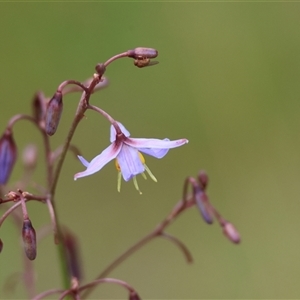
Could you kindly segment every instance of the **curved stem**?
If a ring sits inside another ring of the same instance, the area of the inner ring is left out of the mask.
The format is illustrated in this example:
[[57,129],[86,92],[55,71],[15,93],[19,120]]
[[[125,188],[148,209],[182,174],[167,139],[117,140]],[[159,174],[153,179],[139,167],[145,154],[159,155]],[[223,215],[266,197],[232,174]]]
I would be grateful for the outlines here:
[[120,58],[127,57],[128,57],[128,51],[121,53],[114,56],[107,60],[104,64],[105,68],[106,67],[111,63],[116,60]]
[[[149,242],[156,237],[161,236],[165,228],[182,212],[188,208],[192,207],[195,203],[193,197],[184,201],[180,200],[175,206],[171,212],[156,228],[133,245],[124,252],[119,256],[102,271],[96,278],[99,279],[105,277],[119,265],[124,261],[130,256]],[[85,299],[92,291],[94,287],[92,287],[83,293],[82,298]]]
[[31,299],[34,300],[39,300],[51,295],[56,294],[58,294],[64,292],[64,290],[60,289],[51,289],[53,290],[49,290],[42,293],[38,295]]
[[116,122],[108,113],[97,107],[93,105],[91,105],[89,104],[87,108],[95,111],[99,113],[107,119],[111,124],[115,126],[115,125],[119,126],[116,123]]
[[192,255],[191,254],[187,247],[186,248],[185,244],[180,241],[180,240],[173,236],[164,232],[160,234],[160,236],[169,240],[175,244],[175,245],[179,247],[179,248],[183,253],[188,263],[192,263],[193,261]]

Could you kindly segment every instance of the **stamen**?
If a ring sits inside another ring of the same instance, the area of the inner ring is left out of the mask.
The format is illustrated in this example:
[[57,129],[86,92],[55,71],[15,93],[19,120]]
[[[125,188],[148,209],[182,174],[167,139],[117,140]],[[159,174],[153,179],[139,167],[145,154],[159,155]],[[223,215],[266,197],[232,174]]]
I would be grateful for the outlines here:
[[118,172],[119,171],[120,173],[121,169],[117,159],[115,159],[115,166]]
[[145,159],[143,155],[139,152],[138,152],[140,160],[144,166],[145,163]]
[[144,164],[145,169],[149,175],[151,179],[155,182],[157,182],[157,181],[156,177],[155,177],[147,166],[148,165]]
[[142,172],[141,174],[144,179],[147,180],[147,177],[145,173],[146,172]]
[[122,182],[121,177],[121,173],[119,170],[117,177],[117,188],[118,192],[120,192],[121,186],[121,180]]
[[141,195],[142,193],[139,188],[138,185],[136,178],[136,176],[133,177],[133,182],[136,189]]

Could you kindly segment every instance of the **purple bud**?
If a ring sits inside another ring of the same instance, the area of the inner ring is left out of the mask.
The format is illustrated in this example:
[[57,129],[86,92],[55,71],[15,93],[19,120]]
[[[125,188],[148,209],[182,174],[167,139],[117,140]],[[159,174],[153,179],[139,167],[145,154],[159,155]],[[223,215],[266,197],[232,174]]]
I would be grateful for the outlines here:
[[132,50],[128,50],[128,57],[135,58],[135,59],[150,58],[154,58],[158,56],[158,52],[156,49],[150,48],[140,47],[138,47]]
[[102,63],[98,63],[100,64],[97,64],[95,68],[96,70],[98,75],[102,76],[105,72],[106,68],[104,64]]
[[47,110],[46,112],[45,129],[47,134],[51,136],[56,132],[60,119],[63,108],[62,93],[57,91],[51,99],[48,104]]
[[0,240],[0,254],[2,251],[3,247],[3,243],[1,239]]
[[44,120],[44,118],[46,110],[46,99],[43,93],[41,92],[37,92],[34,96],[32,103],[33,117],[39,122],[43,120]]
[[231,241],[236,244],[240,243],[240,237],[239,233],[233,225],[232,223],[228,222],[226,222],[223,226],[223,232],[226,237]]
[[22,235],[24,246],[25,253],[28,258],[28,259],[33,260],[36,258],[37,251],[36,244],[36,234],[31,222],[29,219],[25,219],[23,223],[22,234]]
[[17,157],[17,148],[13,138],[12,132],[10,130],[6,130],[6,131],[2,136],[0,139],[0,185],[5,185],[8,180],[11,173]]
[[129,295],[129,300],[141,300],[141,299],[138,294],[134,291],[131,291]]
[[197,189],[194,195],[196,203],[197,206],[204,220],[207,224],[211,224],[213,223],[213,219],[210,214],[207,208],[207,204],[208,200],[207,201],[207,196],[201,189]]

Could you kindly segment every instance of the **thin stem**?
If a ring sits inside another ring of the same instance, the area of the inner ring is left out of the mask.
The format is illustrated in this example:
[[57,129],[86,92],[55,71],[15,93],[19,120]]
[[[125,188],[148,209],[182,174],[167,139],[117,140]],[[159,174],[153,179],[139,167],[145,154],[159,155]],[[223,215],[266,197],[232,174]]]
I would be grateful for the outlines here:
[[54,289],[46,291],[42,293],[41,293],[33,298],[31,299],[34,300],[40,300],[46,297],[54,294],[58,294],[64,292],[64,290],[62,289]]
[[[22,204],[20,200],[19,202],[16,203],[12,206],[4,213],[0,219],[0,228],[1,226],[5,220],[16,208]],[[44,202],[39,200],[33,199],[25,199],[25,202],[32,200],[37,200],[35,201]]]
[[[188,208],[192,207],[195,203],[193,197],[190,199],[186,199],[186,201],[181,200],[176,204],[174,208],[171,212],[156,228],[133,245],[124,252],[106,267],[96,278],[99,279],[105,277],[130,256],[149,242],[156,237],[160,236],[168,225],[182,212]],[[93,288],[93,287],[83,293],[82,298],[85,299],[92,292]]]
[[128,57],[128,51],[121,53],[114,56],[107,60],[104,64],[105,68],[106,67],[111,63],[116,60],[120,58],[127,57]]
[[99,113],[103,116],[113,125],[117,124],[116,123],[116,122],[108,113],[97,107],[93,105],[91,105],[89,104],[87,108],[95,111]]
[[88,89],[84,97],[82,97],[78,105],[76,113],[70,129],[64,144],[61,155],[56,168],[52,184],[50,191],[49,198],[52,204],[53,209],[53,213],[55,217],[55,221],[57,228],[57,234],[55,238],[55,242],[58,242],[58,250],[59,260],[61,268],[61,272],[63,280],[63,285],[66,289],[70,288],[70,281],[65,246],[63,240],[63,236],[59,219],[54,199],[55,197],[56,188],[61,171],[68,149],[75,131],[80,121],[83,117],[86,110],[90,95],[94,88],[101,79],[99,76],[95,76]]
[[171,235],[164,232],[160,234],[160,236],[169,240],[173,242],[175,245],[179,247],[179,248],[183,253],[188,263],[192,263],[193,261],[192,255],[191,254],[187,247],[186,247],[184,243],[183,243],[177,238]]
[[59,85],[59,86],[57,90],[57,92],[61,92],[61,94],[64,88],[65,87],[70,84],[73,84],[78,86],[83,90],[86,92],[88,92],[88,88],[83,84],[77,81],[73,80],[67,80],[63,82]]

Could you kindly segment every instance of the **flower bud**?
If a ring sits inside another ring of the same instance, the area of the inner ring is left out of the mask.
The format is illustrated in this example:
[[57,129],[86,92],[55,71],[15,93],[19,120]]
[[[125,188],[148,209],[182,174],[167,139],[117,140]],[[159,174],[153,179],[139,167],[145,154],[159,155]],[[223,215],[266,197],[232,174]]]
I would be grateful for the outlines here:
[[102,63],[98,63],[100,64],[97,64],[95,68],[96,70],[98,75],[101,76],[105,73],[106,68],[104,64]]
[[39,122],[43,120],[44,120],[44,118],[46,110],[46,100],[44,94],[41,92],[37,92],[34,96],[32,103],[33,117]]
[[0,240],[0,254],[2,251],[3,247],[3,243],[1,239]]
[[198,175],[198,179],[203,188],[204,189],[205,189],[208,183],[208,177],[207,173],[203,170],[201,170]]
[[51,99],[48,104],[47,110],[46,112],[45,129],[47,134],[51,136],[56,132],[60,119],[63,108],[62,93],[57,91]]
[[79,252],[79,249],[78,242],[75,236],[68,231],[64,234],[64,241],[66,252],[68,265],[69,269],[70,277],[79,280],[82,278],[81,263]]
[[200,189],[196,191],[194,195],[195,197],[196,204],[204,220],[207,224],[211,224],[213,223],[213,219],[210,214],[206,204],[208,202],[207,197],[207,195]]
[[135,59],[150,58],[155,58],[158,56],[158,52],[156,49],[150,48],[138,47],[132,50],[128,50],[128,57],[135,58]]
[[37,147],[33,144],[28,144],[23,151],[23,163],[25,167],[25,168],[30,169],[34,169],[36,165],[37,161]]
[[231,241],[236,244],[240,243],[240,237],[239,233],[233,225],[232,223],[228,222],[226,222],[223,226],[223,232],[226,237]]
[[22,235],[24,246],[25,253],[28,258],[28,259],[33,260],[36,258],[37,251],[36,246],[36,234],[31,222],[29,219],[25,219],[23,223],[22,234]]
[[6,131],[2,136],[0,139],[0,185],[5,185],[8,180],[11,173],[17,157],[17,148],[13,138],[12,132],[10,130],[6,130]]
[[131,291],[129,295],[129,300],[141,300],[141,299],[138,294],[134,291]]

